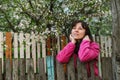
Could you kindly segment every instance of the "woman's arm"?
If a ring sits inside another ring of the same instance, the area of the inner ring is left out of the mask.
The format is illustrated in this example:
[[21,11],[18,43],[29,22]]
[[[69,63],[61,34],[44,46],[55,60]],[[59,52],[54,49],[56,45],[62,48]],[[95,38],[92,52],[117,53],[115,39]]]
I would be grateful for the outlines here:
[[63,63],[67,63],[69,60],[74,51],[75,47],[75,44],[71,42],[69,43],[57,54],[56,58],[59,62]]
[[90,40],[83,40],[81,44],[80,43],[80,47],[78,53],[79,58],[81,62],[86,62],[90,61],[94,59],[97,59],[100,51],[99,45],[97,43],[93,42],[91,44]]

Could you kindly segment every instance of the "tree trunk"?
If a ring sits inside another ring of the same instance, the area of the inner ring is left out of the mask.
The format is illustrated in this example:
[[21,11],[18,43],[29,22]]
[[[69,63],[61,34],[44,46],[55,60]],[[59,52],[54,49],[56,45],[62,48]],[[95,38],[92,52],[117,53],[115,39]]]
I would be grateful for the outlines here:
[[113,71],[114,76],[114,80],[120,80],[120,0],[111,0],[111,9],[112,13],[113,25],[112,24],[113,28],[112,31],[113,29],[112,34],[112,39],[113,45],[112,43],[113,48],[111,49],[113,49],[113,53],[112,56],[113,54],[112,60],[113,58],[113,69],[114,73]]

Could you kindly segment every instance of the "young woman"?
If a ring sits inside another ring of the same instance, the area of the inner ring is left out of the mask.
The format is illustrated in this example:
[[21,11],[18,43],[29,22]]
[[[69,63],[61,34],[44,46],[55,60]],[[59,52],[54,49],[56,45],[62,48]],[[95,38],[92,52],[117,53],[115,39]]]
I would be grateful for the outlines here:
[[88,26],[85,22],[78,20],[72,23],[72,28],[70,36],[70,42],[57,54],[56,59],[61,63],[65,63],[69,62],[70,59],[73,55],[74,57],[75,62],[74,60],[75,63],[76,61],[77,56],[79,58],[81,62],[85,62],[86,64],[86,69],[88,73],[88,77],[90,77],[90,62],[93,61],[94,61],[94,72],[96,76],[100,76],[98,74],[98,69],[97,64],[96,64],[98,60],[98,56],[100,51],[99,45],[95,42],[93,40],[90,30]]

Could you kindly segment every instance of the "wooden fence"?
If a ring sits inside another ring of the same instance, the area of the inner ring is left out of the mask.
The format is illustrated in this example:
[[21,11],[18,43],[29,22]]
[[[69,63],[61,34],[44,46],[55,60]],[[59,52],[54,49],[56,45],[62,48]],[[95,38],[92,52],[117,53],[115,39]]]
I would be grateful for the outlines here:
[[[34,33],[29,34],[27,33],[20,33],[0,32],[0,80],[88,80],[86,76],[87,76],[84,63],[81,63],[78,59],[77,64],[78,69],[76,74],[73,64],[73,59],[71,58],[70,62],[67,64],[61,64],[56,61],[55,57],[58,52],[66,45],[67,41],[66,37],[64,35],[60,36],[50,36],[44,37],[46,36],[37,35]],[[94,40],[98,42],[99,43],[101,48],[101,52],[99,56],[99,64],[98,62],[99,68],[99,73],[103,80],[113,80],[112,67],[112,61],[111,57],[112,49],[111,37],[109,36],[94,36]],[[90,80],[100,80],[93,75],[94,73],[92,72],[92,76]],[[91,67],[92,65],[94,63],[91,63]],[[93,71],[92,67],[91,70]]]

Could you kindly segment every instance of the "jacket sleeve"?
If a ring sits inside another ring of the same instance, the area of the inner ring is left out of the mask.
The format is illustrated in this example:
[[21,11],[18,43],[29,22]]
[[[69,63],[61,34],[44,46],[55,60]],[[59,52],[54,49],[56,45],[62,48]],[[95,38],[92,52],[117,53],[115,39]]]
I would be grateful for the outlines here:
[[88,41],[89,40],[83,40],[81,44],[80,43],[80,47],[78,53],[79,58],[81,62],[87,62],[93,60],[93,59],[97,59],[100,51],[99,45],[97,43]]
[[56,58],[59,62],[63,63],[67,63],[69,60],[74,51],[75,48],[75,44],[71,43],[73,42],[70,42],[57,54]]

